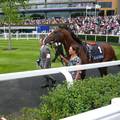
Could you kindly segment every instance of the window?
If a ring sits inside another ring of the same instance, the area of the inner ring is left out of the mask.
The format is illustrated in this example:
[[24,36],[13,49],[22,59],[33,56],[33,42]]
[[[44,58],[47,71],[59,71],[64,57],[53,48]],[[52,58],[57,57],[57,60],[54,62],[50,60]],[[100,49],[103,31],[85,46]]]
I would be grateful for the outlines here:
[[98,2],[98,3],[101,7],[102,8],[112,8],[112,2]]

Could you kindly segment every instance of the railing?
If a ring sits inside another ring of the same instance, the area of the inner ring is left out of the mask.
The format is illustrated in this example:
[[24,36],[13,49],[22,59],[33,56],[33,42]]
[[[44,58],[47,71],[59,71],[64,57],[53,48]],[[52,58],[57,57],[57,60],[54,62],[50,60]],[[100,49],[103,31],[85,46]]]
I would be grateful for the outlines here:
[[[47,34],[49,33],[13,33],[11,34],[12,38],[13,39],[17,39],[15,40],[24,39],[28,40],[31,39],[39,39],[41,34],[49,35]],[[94,41],[98,41],[97,38],[97,37],[101,37],[101,36],[105,38],[105,42],[110,42],[109,37],[117,37],[117,42],[115,43],[120,43],[120,35],[111,35],[105,34],[107,35],[97,34],[86,34],[76,33],[79,37],[84,36],[85,41],[86,40],[91,40],[87,37],[92,36],[94,37]],[[0,34],[0,39],[4,39],[7,40],[9,35],[7,34],[9,33],[2,33],[4,34]],[[114,40],[113,41],[114,43]]]
[[[104,36],[103,34],[81,34],[81,33],[76,34],[79,36],[84,36],[84,38],[85,40],[92,40],[87,37],[92,36],[94,37],[94,41],[99,41],[99,40],[97,40],[97,37],[104,37],[105,39],[104,42],[110,42],[109,37],[117,37],[118,39],[117,39],[117,42],[114,39],[113,42],[120,43],[120,35],[105,34]],[[100,40],[101,41],[101,40]]]
[[[43,34],[48,35],[48,33],[12,33],[11,36],[12,39],[17,39],[15,40],[24,39],[28,40],[31,39],[38,39],[41,37],[39,36]],[[3,39],[8,40],[9,34],[7,33],[2,33],[4,34],[0,34],[0,39]]]
[[[51,74],[62,73],[65,77],[68,83],[68,87],[69,89],[72,84],[73,84],[73,80],[71,74],[69,72],[71,71],[84,70],[97,68],[104,67],[120,65],[120,60],[116,61],[106,62],[99,63],[95,63],[91,64],[80,65],[65,67],[56,68],[44,69],[31,71],[21,72],[12,73],[0,74],[0,81],[4,81],[13,80],[21,78],[24,78],[38,76]],[[88,111],[88,112],[77,115],[70,117],[62,119],[65,120],[120,120],[120,99],[117,103],[116,100],[113,100],[114,104],[109,105],[101,108],[95,109],[97,110]]]
[[70,71],[85,70],[97,68],[112,66],[120,65],[120,60],[116,61],[106,62],[99,63],[95,63],[89,64],[79,65],[66,67],[52,68],[46,69],[36,70],[23,72],[9,73],[4,74],[0,74],[0,81],[6,81],[16,79],[23,78],[32,77],[44,75],[54,74],[58,73],[62,73],[65,77],[68,83],[68,85],[73,83],[73,80],[71,74],[69,73]]

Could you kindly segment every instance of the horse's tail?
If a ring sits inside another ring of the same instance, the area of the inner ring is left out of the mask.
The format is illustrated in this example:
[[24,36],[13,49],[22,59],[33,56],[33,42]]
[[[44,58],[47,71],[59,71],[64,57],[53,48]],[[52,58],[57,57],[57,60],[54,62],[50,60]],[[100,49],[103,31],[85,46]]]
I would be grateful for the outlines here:
[[118,60],[117,56],[115,54],[114,60]]
[[118,60],[118,59],[115,53],[114,54],[113,60]]
[[[119,60],[116,55],[115,56],[114,60]],[[117,66],[120,67],[120,65]]]
[[114,60],[118,60],[118,59],[114,50],[113,48],[114,56]]

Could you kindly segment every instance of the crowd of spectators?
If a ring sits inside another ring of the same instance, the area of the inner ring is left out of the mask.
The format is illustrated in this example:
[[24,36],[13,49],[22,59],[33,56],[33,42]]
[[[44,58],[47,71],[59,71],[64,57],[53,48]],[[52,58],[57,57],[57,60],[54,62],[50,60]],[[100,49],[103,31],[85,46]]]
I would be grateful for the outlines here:
[[116,35],[120,30],[120,15],[115,15],[117,16],[96,16],[98,17],[92,16],[83,17],[69,18],[54,18],[42,19],[30,20],[30,19],[25,21],[24,24],[25,25],[33,25],[50,24],[70,24],[70,26],[74,32],[86,34],[111,34]]
[[[27,26],[36,25],[34,26],[42,25],[55,25],[57,26],[61,24],[69,24],[71,28],[75,33],[88,34],[108,34],[108,35],[110,34],[115,35],[120,34],[120,15],[117,15],[113,16],[86,16],[88,17],[84,16],[80,16],[75,18],[62,18],[64,17],[59,18],[55,18],[39,19],[31,20],[33,19],[27,19],[22,23],[20,24],[23,25],[29,25]],[[13,25],[15,25],[14,23]]]

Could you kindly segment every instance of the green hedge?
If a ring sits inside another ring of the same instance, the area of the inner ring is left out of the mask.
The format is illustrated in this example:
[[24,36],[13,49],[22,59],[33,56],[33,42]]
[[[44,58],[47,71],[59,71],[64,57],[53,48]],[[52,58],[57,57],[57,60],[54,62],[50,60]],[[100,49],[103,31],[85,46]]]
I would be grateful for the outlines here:
[[108,38],[108,42],[113,43],[118,43],[119,39],[118,37],[110,36]]
[[[119,37],[113,36],[108,36],[108,43],[118,43],[119,41]],[[96,36],[96,41],[106,42],[106,36],[104,36],[100,35],[102,36]],[[87,35],[87,39],[89,41],[95,41],[95,36],[93,35]],[[86,35],[79,35],[77,36],[81,39],[85,39],[85,37]]]
[[[120,97],[120,73],[114,76],[112,75],[106,76],[103,78],[90,78],[83,81],[78,81],[74,82],[74,85],[68,89],[67,84],[59,85],[54,89],[50,92],[49,92],[48,96],[45,96],[41,99],[43,99],[43,103],[38,108],[32,109],[31,108],[29,109],[27,108],[23,110],[23,113],[21,118],[15,119],[16,120],[57,120],[65,117],[70,116],[83,112],[104,106],[110,104],[111,99],[115,97]],[[11,120],[15,120],[13,119],[13,118]]]

